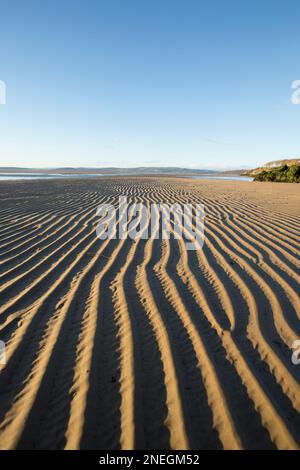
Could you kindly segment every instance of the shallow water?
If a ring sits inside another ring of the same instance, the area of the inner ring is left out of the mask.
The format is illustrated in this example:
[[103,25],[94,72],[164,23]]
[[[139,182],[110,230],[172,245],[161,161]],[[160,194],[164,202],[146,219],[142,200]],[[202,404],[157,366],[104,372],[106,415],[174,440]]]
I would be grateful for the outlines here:
[[215,176],[201,175],[197,175],[195,176],[191,176],[191,178],[196,179],[206,179],[223,180],[240,181],[244,181],[248,182],[253,181],[253,179],[252,177],[242,176]]
[[63,179],[68,178],[66,179],[83,178],[100,177],[106,175],[100,174],[55,174],[33,173],[3,173],[1,174],[0,175],[0,181],[13,180],[26,180],[49,179]]
[[[136,173],[128,174],[130,173],[123,174],[119,173],[115,174],[57,174],[32,173],[2,173],[0,176],[0,181],[17,180],[26,180],[49,179],[74,179],[91,178],[111,176],[140,176]],[[191,176],[181,175],[188,178],[199,179],[231,180],[232,181],[253,181],[253,178],[244,176],[220,176],[198,175]],[[179,175],[166,175],[164,176],[181,176]]]

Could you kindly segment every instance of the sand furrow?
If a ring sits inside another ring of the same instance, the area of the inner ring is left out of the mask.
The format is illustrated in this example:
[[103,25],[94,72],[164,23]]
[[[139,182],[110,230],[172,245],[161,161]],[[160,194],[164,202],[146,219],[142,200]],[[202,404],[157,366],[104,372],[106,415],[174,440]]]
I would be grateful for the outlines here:
[[170,444],[173,449],[188,449],[189,445],[188,438],[184,424],[182,407],[176,374],[171,350],[167,331],[162,320],[148,282],[147,273],[147,265],[150,261],[153,247],[153,240],[150,239],[146,244],[145,249],[145,257],[143,262],[137,269],[136,285],[143,305],[148,315],[150,322],[155,333],[157,342],[159,346],[161,357],[164,367],[165,381],[167,397],[168,417],[167,415],[166,424],[170,433]]

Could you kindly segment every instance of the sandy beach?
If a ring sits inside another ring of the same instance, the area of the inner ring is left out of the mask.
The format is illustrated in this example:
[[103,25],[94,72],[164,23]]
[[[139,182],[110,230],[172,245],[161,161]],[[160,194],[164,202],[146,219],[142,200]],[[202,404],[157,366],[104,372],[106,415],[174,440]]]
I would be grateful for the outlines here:
[[[300,445],[300,366],[292,363],[292,343],[300,338],[299,272],[300,262],[300,189],[298,184],[255,183],[159,177],[105,177],[97,179],[4,182],[0,183],[0,339],[6,343],[6,364],[0,366],[0,449],[298,449]],[[187,251],[182,239],[98,240],[95,230],[99,221],[95,211],[99,204],[116,202],[120,196],[127,196],[129,203],[203,203],[205,208],[205,236],[203,250]]]

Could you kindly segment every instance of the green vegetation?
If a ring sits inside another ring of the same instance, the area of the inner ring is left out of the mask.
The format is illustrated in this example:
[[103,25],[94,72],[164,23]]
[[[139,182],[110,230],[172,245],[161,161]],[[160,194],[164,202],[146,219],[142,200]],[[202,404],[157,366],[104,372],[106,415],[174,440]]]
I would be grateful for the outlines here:
[[255,176],[254,181],[262,181],[283,182],[296,183],[300,183],[300,165],[296,164],[291,166],[285,165],[281,166],[268,171],[269,170],[264,170]]

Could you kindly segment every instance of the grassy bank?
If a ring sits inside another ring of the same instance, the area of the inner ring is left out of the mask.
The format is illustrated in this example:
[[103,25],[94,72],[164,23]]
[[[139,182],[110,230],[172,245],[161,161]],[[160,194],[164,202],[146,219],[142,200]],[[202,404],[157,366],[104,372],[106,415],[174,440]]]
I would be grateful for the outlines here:
[[300,165],[290,165],[292,166],[285,165],[281,166],[268,171],[264,170],[255,176],[254,181],[266,181],[279,182],[300,183]]

